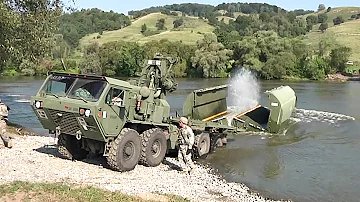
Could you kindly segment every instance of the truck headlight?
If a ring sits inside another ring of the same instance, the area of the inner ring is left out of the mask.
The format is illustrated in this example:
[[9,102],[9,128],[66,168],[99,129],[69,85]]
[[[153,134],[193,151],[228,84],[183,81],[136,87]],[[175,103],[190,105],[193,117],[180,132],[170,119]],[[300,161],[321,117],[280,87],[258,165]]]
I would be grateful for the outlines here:
[[79,114],[82,116],[84,116],[89,117],[91,113],[91,110],[89,109],[84,108],[80,108],[79,110]]
[[35,103],[34,104],[37,109],[41,108],[43,104],[42,101],[35,101]]

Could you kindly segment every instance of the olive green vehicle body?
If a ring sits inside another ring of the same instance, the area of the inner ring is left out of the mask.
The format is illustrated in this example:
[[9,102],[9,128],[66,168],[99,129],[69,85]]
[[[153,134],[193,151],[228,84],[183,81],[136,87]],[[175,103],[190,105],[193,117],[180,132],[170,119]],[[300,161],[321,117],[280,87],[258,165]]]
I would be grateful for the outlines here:
[[[155,57],[154,60],[149,60],[147,65],[143,70],[142,75],[138,80],[127,81],[101,76],[60,73],[51,73],[46,79],[35,96],[31,96],[31,106],[43,127],[53,134],[65,134],[74,136],[79,140],[86,141],[88,145],[84,149],[107,156],[109,151],[110,143],[116,139],[124,128],[130,128],[135,130],[140,134],[152,128],[160,128],[167,140],[167,152],[177,149],[178,136],[175,132],[178,128],[177,124],[179,116],[171,117],[170,112],[171,107],[165,96],[176,89],[177,85],[170,75],[171,65],[175,62],[170,59],[159,58]],[[287,124],[296,104],[296,97],[294,91],[289,86],[283,86],[268,92],[269,98],[269,108],[257,106],[247,112],[240,114],[233,114],[227,110],[227,84],[193,91],[189,94],[184,103],[182,115],[189,118],[189,122],[196,135],[203,134],[210,134],[213,146],[219,138],[225,138],[230,133],[234,134],[247,131],[264,131],[276,133]],[[88,90],[93,92],[94,96],[90,99],[75,95],[75,91],[89,84]],[[116,104],[111,100],[114,96],[121,99],[120,103]],[[60,82],[66,80],[65,84]]]

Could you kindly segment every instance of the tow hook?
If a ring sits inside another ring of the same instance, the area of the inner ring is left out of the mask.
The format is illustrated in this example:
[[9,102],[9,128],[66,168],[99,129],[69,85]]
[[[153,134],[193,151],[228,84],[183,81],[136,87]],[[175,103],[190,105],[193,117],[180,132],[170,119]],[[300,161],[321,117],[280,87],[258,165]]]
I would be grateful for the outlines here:
[[82,134],[81,131],[77,131],[76,134],[76,139],[79,140],[82,138]]
[[61,129],[60,126],[57,126],[55,129],[55,134],[57,138],[61,133]]

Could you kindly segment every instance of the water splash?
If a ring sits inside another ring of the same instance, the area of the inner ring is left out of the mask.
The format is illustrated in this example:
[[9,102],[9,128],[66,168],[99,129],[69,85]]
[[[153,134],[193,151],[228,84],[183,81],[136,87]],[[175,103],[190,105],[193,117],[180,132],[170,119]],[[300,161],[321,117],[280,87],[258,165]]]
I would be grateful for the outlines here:
[[304,109],[296,109],[295,115],[294,115],[293,119],[295,119],[295,120],[307,123],[314,121],[320,121],[318,122],[328,123],[332,124],[340,122],[340,121],[355,120],[355,118],[350,116],[336,113],[330,112],[321,111]]
[[234,77],[230,79],[228,92],[229,94],[228,98],[229,102],[228,111],[231,113],[227,117],[228,124],[231,125],[231,121],[236,115],[249,109],[255,106],[259,103],[260,95],[260,89],[259,84],[255,76],[249,71],[244,68],[240,68],[236,73]]
[[243,68],[241,69],[240,69],[230,81],[229,88],[229,100],[228,98],[230,105],[229,110],[238,112],[242,112],[251,108],[255,106],[259,103],[260,95],[260,89],[259,84],[256,78],[250,71]]

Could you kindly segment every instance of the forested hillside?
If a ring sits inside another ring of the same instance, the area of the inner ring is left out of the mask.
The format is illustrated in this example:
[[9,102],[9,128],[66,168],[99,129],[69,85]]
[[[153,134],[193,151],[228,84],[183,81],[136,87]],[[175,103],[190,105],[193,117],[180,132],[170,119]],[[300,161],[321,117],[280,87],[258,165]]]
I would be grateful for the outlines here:
[[[43,5],[29,4],[36,0],[25,0],[26,4],[16,1],[8,0],[1,3],[0,23],[5,28],[0,39],[4,59],[0,71],[5,75],[38,75],[45,74],[49,71],[59,71],[102,74],[112,76],[137,76],[146,58],[151,58],[154,53],[159,52],[180,58],[179,63],[175,66],[174,76],[183,77],[203,77],[208,78],[227,77],[237,69],[243,67],[253,70],[262,79],[308,79],[321,80],[329,73],[346,71],[346,62],[355,55],[354,46],[335,37],[327,36],[331,33],[341,34],[349,41],[354,38],[345,24],[352,22],[351,26],[355,26],[360,12],[359,8],[333,8],[320,4],[316,12],[300,9],[288,11],[275,5],[260,3],[224,3],[216,6],[191,3],[159,6],[137,11],[129,11],[129,17],[112,11],[106,12],[96,8],[65,12],[58,1],[49,1]],[[21,45],[11,33],[16,33],[25,40]],[[44,30],[36,24],[37,22],[51,25],[49,29]],[[26,30],[32,26],[32,32],[18,32],[22,26]],[[37,12],[39,8],[43,9],[44,16]],[[35,23],[25,24],[22,18]],[[33,45],[38,40],[44,42]],[[58,9],[51,9],[51,5]],[[14,12],[20,9],[21,13]],[[338,32],[342,26],[343,31]],[[27,36],[37,36],[33,38]]]
[[131,23],[129,17],[122,14],[114,13],[113,11],[105,12],[99,9],[95,8],[93,9],[83,9],[80,11],[76,11],[71,13],[67,13],[63,14],[60,18],[59,27],[59,32],[68,43],[72,47],[77,47],[79,44],[79,39],[89,34],[96,33],[100,33],[100,34],[104,31],[118,30],[130,25]]

